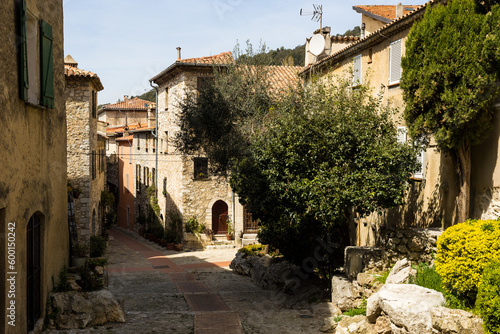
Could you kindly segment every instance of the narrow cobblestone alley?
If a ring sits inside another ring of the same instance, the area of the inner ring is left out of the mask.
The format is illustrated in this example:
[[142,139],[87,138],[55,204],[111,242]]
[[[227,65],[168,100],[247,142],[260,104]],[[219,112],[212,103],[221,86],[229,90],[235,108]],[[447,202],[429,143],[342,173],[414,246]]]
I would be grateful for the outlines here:
[[238,334],[243,333],[318,333],[323,323],[323,315],[315,316],[307,304],[301,309],[287,309],[282,307],[287,301],[287,295],[261,289],[253,284],[250,278],[234,274],[228,267],[237,250],[235,248],[177,252],[162,249],[140,237],[115,228],[110,233],[110,240],[107,255],[109,259],[109,289],[124,307],[127,322],[123,324],[108,324],[104,326],[77,330],[46,331],[47,334],[76,333],[121,333],[125,334],[154,333]]

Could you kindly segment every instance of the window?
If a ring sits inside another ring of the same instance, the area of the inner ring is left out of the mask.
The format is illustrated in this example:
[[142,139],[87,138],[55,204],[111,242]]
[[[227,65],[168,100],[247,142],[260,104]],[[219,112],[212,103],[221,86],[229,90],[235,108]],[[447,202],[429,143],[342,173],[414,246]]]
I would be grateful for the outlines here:
[[407,128],[404,126],[399,126],[401,127],[397,127],[397,142],[400,143],[406,143],[407,141]]
[[97,93],[96,91],[92,91],[92,117],[95,118],[97,117]]
[[132,164],[132,157],[133,155],[132,146],[133,148],[132,144],[134,143],[130,142],[128,148],[129,146],[129,164]]
[[140,150],[140,141],[141,135],[138,133],[134,135],[134,138],[138,139],[136,140],[137,142],[137,150]]
[[402,70],[401,66],[402,48],[402,40],[400,39],[390,44],[390,66],[389,85],[399,84],[401,76]]
[[96,177],[96,152],[94,149],[91,154],[91,163],[92,175],[92,179],[93,181]]
[[371,47],[368,51],[368,64],[372,63],[373,57],[373,50]]
[[362,56],[360,55],[358,55],[353,58],[353,86],[357,86],[362,84],[362,69],[361,62]]
[[155,152],[156,148],[156,137],[155,139],[153,135],[151,135],[152,147],[152,152]]
[[102,159],[101,150],[99,150],[98,155],[98,159],[99,171],[99,175],[102,171]]
[[145,151],[148,152],[148,146],[149,138],[149,134],[146,133],[145,136]]
[[163,193],[166,197],[167,191],[167,178],[164,178],[163,181]]
[[194,158],[194,177],[195,179],[199,179],[206,178],[208,174],[208,159],[206,158]]
[[129,174],[126,174],[126,190],[129,191]]
[[156,173],[156,172],[155,168],[152,168],[152,184],[155,185]]
[[20,98],[29,103],[43,106],[51,109],[54,108],[54,82],[53,59],[53,38],[52,27],[46,22],[42,20],[38,20],[28,9],[26,5],[26,1],[22,0],[20,11],[20,33],[19,48],[20,64],[19,68]]
[[149,182],[149,169],[148,167],[144,167],[144,182],[146,187],[149,187],[150,183]]
[[137,193],[140,193],[141,187],[141,167],[138,163],[136,166],[136,189]]

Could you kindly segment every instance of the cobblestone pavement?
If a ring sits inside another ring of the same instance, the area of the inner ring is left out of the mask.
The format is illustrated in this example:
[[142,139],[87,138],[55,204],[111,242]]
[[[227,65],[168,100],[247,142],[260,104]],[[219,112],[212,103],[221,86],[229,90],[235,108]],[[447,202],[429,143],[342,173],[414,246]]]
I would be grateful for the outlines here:
[[108,273],[109,277],[109,289],[124,307],[127,322],[123,324],[110,324],[98,327],[76,330],[47,331],[46,334],[107,333],[131,334],[148,333],[168,333],[223,334],[258,333],[266,334],[291,333],[319,333],[325,314],[315,314],[309,304],[303,302],[303,307],[289,309],[283,308],[289,297],[283,294],[261,289],[253,284],[250,278],[235,274],[229,268],[229,263],[234,257],[236,249],[216,249],[200,251],[188,251],[178,252],[166,250],[134,234],[116,228],[110,232],[110,239],[107,255],[109,259]]

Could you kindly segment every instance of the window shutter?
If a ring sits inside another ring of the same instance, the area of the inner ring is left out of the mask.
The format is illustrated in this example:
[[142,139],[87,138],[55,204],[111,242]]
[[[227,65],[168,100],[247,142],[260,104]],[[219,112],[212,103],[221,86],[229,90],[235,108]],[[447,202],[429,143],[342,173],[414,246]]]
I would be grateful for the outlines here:
[[400,81],[402,71],[401,67],[402,47],[402,39],[391,43],[390,50],[390,73],[389,84],[399,83]]
[[47,23],[43,21],[40,21],[40,46],[41,50],[40,54],[41,74],[41,105],[52,109],[54,108],[54,81],[53,58],[53,40],[52,27]]
[[404,126],[400,126],[402,127],[397,127],[397,142],[400,143],[406,143],[407,139],[407,128]]
[[417,156],[417,160],[420,165],[420,167],[413,175],[414,178],[419,179],[423,179],[424,162],[424,158],[425,150],[421,150]]
[[28,66],[27,43],[27,9],[26,0],[22,0],[20,6],[20,35],[20,39],[19,72],[19,88],[20,98],[25,101],[27,101],[28,97],[29,80],[28,79]]
[[361,69],[362,71],[361,64],[361,59],[362,61],[361,55],[360,55],[353,57],[353,86],[356,86],[362,84],[362,80]]

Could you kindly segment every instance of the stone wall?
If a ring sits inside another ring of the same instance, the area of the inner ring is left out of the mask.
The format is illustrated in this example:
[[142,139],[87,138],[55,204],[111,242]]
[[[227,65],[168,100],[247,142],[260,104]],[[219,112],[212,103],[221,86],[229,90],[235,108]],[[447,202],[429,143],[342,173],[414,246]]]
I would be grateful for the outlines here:
[[[18,37],[19,7],[20,1],[0,1],[0,86],[0,123],[2,127],[0,134],[0,235],[0,247],[2,254],[0,261],[0,309],[6,311],[9,302],[15,302],[16,311],[15,326],[8,325],[8,313],[4,312],[0,320],[0,333],[8,334],[27,333],[27,320],[28,291],[26,287],[28,267],[27,227],[31,217],[36,216],[40,218],[41,226],[41,268],[39,281],[40,291],[39,297],[41,312],[40,319],[36,319],[39,330],[43,322],[47,297],[53,287],[52,277],[57,279],[59,273],[68,260],[69,253],[66,175],[67,164],[66,153],[66,129],[64,69],[63,0],[26,0],[28,9],[35,18],[45,21],[52,26],[53,40],[54,107],[49,109],[41,106],[27,103],[20,98],[19,45],[16,41]],[[7,237],[13,237],[15,241],[15,270],[7,270]],[[8,298],[9,286],[6,271],[16,272],[16,295]],[[36,56],[36,51],[28,54],[28,58]]]
[[398,229],[383,231],[379,242],[378,247],[359,247],[355,246],[347,247],[345,251],[345,263],[347,276],[352,279],[359,273],[365,271],[381,271],[390,269],[397,261],[406,258],[411,261],[419,263],[425,262],[429,264],[433,262],[434,255],[436,251],[436,243],[437,239],[442,232],[440,228],[432,229],[422,229],[410,228],[408,229]]
[[[67,76],[66,81],[67,138],[68,180],[74,187],[79,187],[82,192],[75,202],[75,217],[79,239],[88,240],[90,236],[100,233],[102,222],[102,211],[100,204],[101,192],[105,189],[106,181],[106,163],[102,163],[103,169],[99,163],[99,152],[105,152],[105,139],[97,134],[97,119],[92,117],[92,92],[97,90],[94,84],[88,80]],[[96,178],[92,179],[92,151],[96,152]],[[100,159],[106,159],[102,155]]]
[[[212,76],[212,68],[203,68],[182,71],[171,77],[160,85],[158,97],[158,116],[159,136],[158,147],[159,151],[158,172],[158,191],[159,203],[163,217],[168,220],[170,212],[175,211],[180,213],[186,222],[190,217],[196,216],[199,222],[212,229],[212,205],[220,199],[228,205],[228,213],[231,221],[236,222],[235,230],[237,236],[243,227],[242,215],[236,213],[242,212],[241,204],[235,199],[226,179],[219,179],[210,176],[202,179],[194,179],[194,165],[192,157],[183,156],[176,149],[174,145],[175,134],[180,130],[177,122],[180,102],[185,98],[187,89],[192,91],[196,89],[198,76]],[[165,178],[167,186],[165,194],[163,194],[163,182]]]

